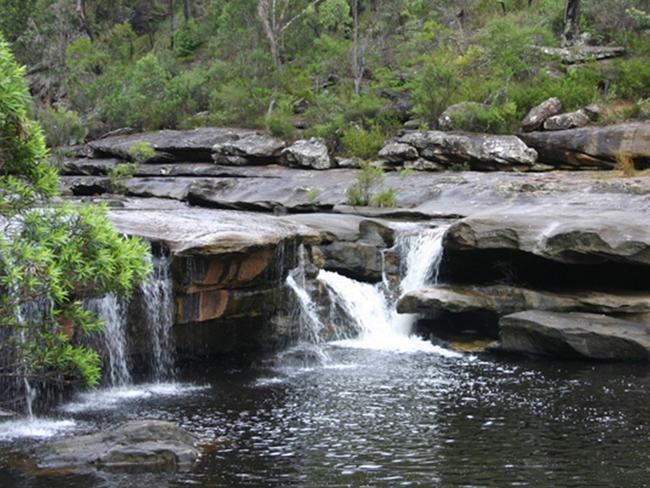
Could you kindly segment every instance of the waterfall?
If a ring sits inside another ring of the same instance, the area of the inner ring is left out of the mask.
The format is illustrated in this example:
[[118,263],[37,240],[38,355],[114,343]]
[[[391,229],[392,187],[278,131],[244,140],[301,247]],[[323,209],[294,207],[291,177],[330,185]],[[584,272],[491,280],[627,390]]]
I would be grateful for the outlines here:
[[[412,328],[417,316],[409,315],[398,315],[395,309],[396,301],[385,284],[389,281],[384,277],[381,283],[374,285],[359,282],[330,271],[321,271],[317,278],[331,290],[332,298],[354,324],[358,334],[357,338],[336,342],[340,345],[376,349],[406,351],[428,351],[443,354],[453,354],[419,338],[411,336]],[[400,295],[437,282],[439,265],[442,257],[442,239],[447,228],[442,227],[434,229],[419,230],[414,233],[402,234],[397,241],[397,247],[404,268],[400,285]]]
[[86,300],[87,308],[95,313],[104,321],[103,344],[106,356],[106,362],[109,384],[113,386],[122,386],[131,383],[131,375],[128,361],[126,327],[126,305],[112,293],[100,298]]
[[141,287],[141,291],[145,315],[145,323],[150,340],[151,352],[151,370],[156,381],[161,381],[173,376],[174,350],[172,331],[174,315],[173,300],[173,284],[170,273],[170,256],[153,257],[153,269],[149,278]]

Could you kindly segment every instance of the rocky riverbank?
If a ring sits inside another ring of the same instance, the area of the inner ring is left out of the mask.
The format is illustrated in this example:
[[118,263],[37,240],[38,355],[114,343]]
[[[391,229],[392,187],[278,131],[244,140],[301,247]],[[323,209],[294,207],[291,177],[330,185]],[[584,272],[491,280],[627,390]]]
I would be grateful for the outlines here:
[[[390,250],[395,244],[394,228],[401,222],[452,223],[445,237],[440,276],[443,286],[411,292],[400,300],[399,312],[421,314],[421,329],[430,333],[461,333],[469,329],[500,339],[504,350],[564,355],[570,347],[573,355],[602,359],[641,359],[638,354],[617,346],[610,355],[575,346],[575,337],[590,333],[600,337],[608,326],[605,343],[621,332],[625,340],[645,349],[646,339],[637,333],[650,325],[650,179],[642,176],[625,178],[609,171],[620,154],[630,158],[641,170],[650,160],[650,124],[629,124],[617,126],[523,133],[515,137],[457,133],[407,131],[384,147],[374,164],[385,168],[385,185],[396,190],[396,208],[353,207],[347,204],[346,190],[360,174],[355,162],[331,158],[321,141],[311,140],[289,144],[253,131],[215,128],[112,136],[91,143],[63,163],[62,188],[69,198],[106,199],[112,204],[111,217],[121,232],[144,237],[172,256],[177,344],[180,351],[209,354],[270,348],[289,342],[291,334],[286,278],[302,256],[314,267],[375,284],[386,273],[399,274],[399,261]],[[131,146],[144,140],[156,154],[136,167],[133,177],[119,184],[124,195],[118,195],[110,171],[131,158]],[[532,118],[538,126],[559,111],[556,107]],[[557,335],[551,348],[548,338],[560,320],[564,333]],[[522,312],[532,312],[536,320],[517,320]],[[576,323],[578,333],[566,324]]]

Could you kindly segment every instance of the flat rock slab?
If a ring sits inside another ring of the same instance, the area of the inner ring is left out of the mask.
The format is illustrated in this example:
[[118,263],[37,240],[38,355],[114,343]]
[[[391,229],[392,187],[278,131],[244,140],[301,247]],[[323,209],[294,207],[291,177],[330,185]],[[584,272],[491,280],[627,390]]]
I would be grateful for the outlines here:
[[129,150],[135,143],[144,142],[150,144],[158,153],[158,159],[167,160],[201,162],[212,162],[212,155],[213,145],[235,140],[255,132],[244,129],[218,128],[208,127],[191,130],[164,130],[153,132],[108,137],[90,142],[89,146],[96,154],[113,156],[122,159],[130,159]]
[[650,123],[628,123],[601,127],[586,127],[559,131],[539,132],[532,132],[518,135],[523,141],[538,152],[540,162],[564,169],[611,169],[615,167],[617,156],[624,155],[630,157],[636,164],[638,168],[650,166]]
[[190,465],[198,458],[197,439],[173,423],[162,421],[131,421],[110,430],[94,434],[69,438],[48,444],[37,452],[38,464],[40,468],[58,469],[67,468],[173,468]]
[[533,309],[538,310],[558,312],[582,312],[626,315],[638,317],[650,314],[650,293],[634,291],[625,292],[571,291],[556,292],[503,285],[474,287],[445,285],[437,287],[415,290],[404,295],[398,303],[397,310],[401,313],[422,313],[433,317],[440,312],[455,313],[480,312],[490,312],[502,316]]
[[445,247],[457,250],[512,250],[528,253],[562,263],[585,264],[595,264],[611,261],[621,263],[650,266],[650,213],[605,212],[593,213],[587,208],[581,213],[570,212],[556,214],[522,209],[520,211],[500,212],[488,212],[467,218],[453,225],[445,235]]
[[319,233],[309,228],[267,215],[233,211],[223,211],[184,207],[180,209],[115,209],[110,211],[109,215],[117,231],[130,235],[138,236],[150,241],[163,243],[172,253],[186,255],[210,255],[247,252],[253,249],[276,246],[282,241],[289,239],[314,242],[319,240]]
[[650,335],[642,324],[613,318],[603,315],[576,313],[558,313],[533,310],[505,316],[500,321],[500,337],[502,350],[513,352],[601,360],[646,361],[650,358]]

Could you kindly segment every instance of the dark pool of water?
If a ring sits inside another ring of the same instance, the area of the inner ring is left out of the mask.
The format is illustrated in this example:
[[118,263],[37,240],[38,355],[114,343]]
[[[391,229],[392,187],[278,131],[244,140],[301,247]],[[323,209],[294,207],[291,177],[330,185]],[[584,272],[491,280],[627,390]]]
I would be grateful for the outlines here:
[[190,472],[150,474],[28,475],[15,468],[15,454],[40,442],[29,439],[0,443],[0,487],[56,487],[135,486],[261,487],[388,486],[500,487],[509,486],[556,487],[642,487],[650,484],[649,396],[650,380],[647,367],[639,366],[476,357],[445,358],[430,353],[403,354],[365,350],[330,348],[330,364],[314,368],[264,367],[242,370],[203,369],[183,371],[181,381],[207,387],[180,395],[156,395],[117,402],[112,408],[61,414],[77,421],[77,432],[104,428],[126,419],[156,418],[174,420],[203,437],[225,437],[221,448],[204,456]]

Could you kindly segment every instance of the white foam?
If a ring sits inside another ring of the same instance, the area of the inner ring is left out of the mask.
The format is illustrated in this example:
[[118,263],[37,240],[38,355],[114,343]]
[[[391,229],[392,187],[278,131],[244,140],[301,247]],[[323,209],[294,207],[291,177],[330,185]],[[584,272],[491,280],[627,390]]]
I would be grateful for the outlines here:
[[78,394],[75,400],[62,406],[61,410],[71,413],[102,410],[110,410],[125,402],[146,398],[161,396],[171,397],[176,396],[184,396],[191,393],[207,389],[207,386],[202,386],[174,383],[152,383],[148,384],[135,385],[109,388]]
[[363,349],[402,353],[421,353],[436,354],[444,357],[453,358],[458,358],[464,356],[457,352],[437,346],[426,340],[416,336],[402,336],[398,335],[382,336],[365,335],[358,338],[333,342],[330,344],[340,347],[355,349]]
[[77,425],[74,420],[61,420],[33,418],[13,420],[0,423],[0,441],[9,441],[22,438],[34,438],[41,439],[48,438],[61,433],[73,430]]

